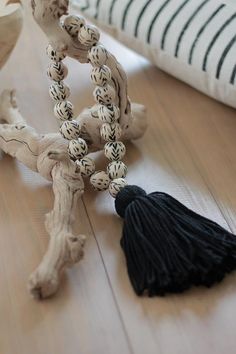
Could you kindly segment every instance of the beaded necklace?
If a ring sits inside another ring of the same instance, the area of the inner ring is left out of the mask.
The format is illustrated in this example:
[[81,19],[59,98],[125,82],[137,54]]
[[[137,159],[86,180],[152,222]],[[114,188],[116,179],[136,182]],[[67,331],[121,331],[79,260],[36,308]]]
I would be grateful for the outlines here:
[[110,68],[104,64],[106,61],[108,53],[106,49],[99,43],[100,34],[97,28],[86,24],[83,18],[75,16],[68,16],[65,20],[63,26],[68,33],[73,36],[78,35],[81,43],[91,47],[88,51],[88,61],[92,64],[92,69],[90,77],[92,83],[96,86],[93,94],[97,107],[97,116],[103,123],[100,130],[101,138],[105,141],[104,150],[104,154],[110,162],[107,167],[107,171],[95,171],[95,163],[90,157],[86,156],[88,152],[88,147],[86,141],[79,136],[81,131],[79,122],[74,119],[73,105],[68,99],[70,95],[70,89],[63,81],[68,74],[68,70],[63,61],[66,57],[63,53],[55,51],[49,43],[46,52],[51,61],[47,71],[47,75],[53,82],[49,89],[50,97],[55,101],[54,112],[55,116],[60,122],[60,132],[63,138],[68,139],[68,154],[71,160],[78,164],[82,176],[86,177],[90,176],[90,181],[94,189],[100,191],[109,190],[110,195],[115,198],[117,194],[127,183],[125,179],[127,172],[127,166],[121,161],[125,154],[126,150],[124,143],[119,140],[122,134],[122,130],[119,122],[120,114],[120,110],[114,101],[116,95],[115,88],[111,85],[112,81],[112,76]]

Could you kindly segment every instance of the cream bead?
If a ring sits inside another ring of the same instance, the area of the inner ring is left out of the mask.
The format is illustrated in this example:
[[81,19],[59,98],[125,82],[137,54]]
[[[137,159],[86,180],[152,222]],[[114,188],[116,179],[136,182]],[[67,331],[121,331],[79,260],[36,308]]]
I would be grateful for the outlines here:
[[93,68],[90,76],[91,80],[94,85],[103,86],[104,86],[110,81],[112,77],[110,68],[105,65],[104,65],[100,67],[95,67]]
[[77,165],[79,166],[81,175],[85,177],[92,175],[95,171],[95,165],[94,161],[90,158],[89,157],[85,157],[80,160],[77,161]]
[[69,15],[71,16],[68,16],[64,19],[63,28],[73,37],[77,36],[79,31],[81,27],[85,25],[85,21],[82,17],[74,15]]
[[78,122],[74,120],[70,121],[66,121],[62,124],[60,128],[60,132],[63,137],[68,140],[72,140],[78,138],[80,133],[80,127]]
[[57,82],[61,81],[67,76],[68,72],[68,70],[66,66],[61,62],[52,62],[49,66],[47,72],[48,77],[53,80]]
[[110,104],[114,101],[115,97],[115,91],[113,87],[109,85],[105,85],[107,86],[101,87],[97,86],[93,92],[94,98],[95,99],[97,103],[106,105]]
[[125,178],[127,174],[127,166],[121,161],[114,161],[110,163],[107,168],[107,172],[109,176],[110,179]]
[[71,160],[75,161],[82,158],[88,153],[88,149],[87,144],[85,140],[81,138],[79,138],[75,140],[71,140],[69,143],[68,148],[69,158],[70,156]]
[[120,141],[116,141],[118,142],[109,142],[105,144],[104,151],[106,157],[111,161],[116,161],[120,160],[124,157],[126,150],[125,145]]
[[98,66],[98,67],[103,65],[107,63],[106,62],[108,58],[108,52],[105,48],[105,47],[99,44],[99,45],[94,46],[91,48],[90,49],[88,53],[88,58],[90,62],[93,66]]
[[73,118],[73,106],[71,102],[69,101],[59,101],[54,107],[54,113],[57,118],[63,121],[70,120]]
[[109,176],[108,176],[106,172],[102,171],[97,171],[91,176],[90,181],[90,182],[95,190],[102,191],[108,189],[110,182]]
[[104,105],[100,105],[98,111],[98,116],[101,121],[108,123],[112,123],[119,119],[120,115],[120,110],[118,106],[111,104],[110,104],[106,106]]
[[78,34],[78,38],[81,43],[82,44],[86,46],[92,46],[98,42],[100,37],[100,34],[98,30],[95,26],[91,25],[84,25],[86,26],[82,26]]
[[122,134],[122,130],[119,124],[120,123],[114,123],[108,124],[110,123],[104,123],[101,128],[100,130],[100,134],[102,138],[106,141],[111,142],[119,140]]
[[124,188],[127,184],[126,180],[122,178],[117,178],[117,179],[112,180],[109,186],[109,191],[110,195],[114,198],[116,198],[116,197],[120,190]]
[[70,91],[69,87],[62,82],[56,82],[51,85],[50,84],[49,90],[49,94],[51,98],[55,101],[61,101],[65,100],[69,97],[70,93]]
[[47,56],[48,56],[50,60],[52,60],[56,62],[58,62],[64,59],[67,56],[64,53],[54,50],[52,46],[49,44],[46,49]]

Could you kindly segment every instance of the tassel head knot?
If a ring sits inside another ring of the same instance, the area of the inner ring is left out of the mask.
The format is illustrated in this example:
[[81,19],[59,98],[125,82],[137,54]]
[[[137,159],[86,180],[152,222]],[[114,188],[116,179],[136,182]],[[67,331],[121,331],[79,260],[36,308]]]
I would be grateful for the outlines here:
[[115,206],[117,214],[121,217],[124,218],[127,207],[134,201],[138,198],[146,196],[146,192],[141,188],[137,186],[133,185],[126,185],[117,195],[115,201]]

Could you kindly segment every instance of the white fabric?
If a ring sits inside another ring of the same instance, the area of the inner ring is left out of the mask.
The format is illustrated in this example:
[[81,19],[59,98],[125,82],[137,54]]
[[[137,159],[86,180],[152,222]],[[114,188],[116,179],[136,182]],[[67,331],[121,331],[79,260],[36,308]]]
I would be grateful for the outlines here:
[[115,37],[130,48],[147,57],[160,68],[208,95],[231,106],[236,108],[236,1],[230,0],[226,1],[216,0],[74,0],[74,4],[88,17],[104,28]]

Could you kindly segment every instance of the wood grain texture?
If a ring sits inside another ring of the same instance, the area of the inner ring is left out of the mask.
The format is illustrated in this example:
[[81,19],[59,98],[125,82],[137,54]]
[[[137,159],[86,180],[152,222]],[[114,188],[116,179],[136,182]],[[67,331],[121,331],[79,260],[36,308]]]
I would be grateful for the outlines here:
[[[193,289],[181,295],[162,298],[137,298],[130,287],[123,255],[119,245],[122,222],[114,213],[113,200],[105,193],[94,193],[87,183],[87,192],[78,205],[76,228],[78,232],[88,235],[84,260],[65,274],[61,290],[55,298],[42,302],[31,299],[25,287],[28,276],[38,263],[46,248],[48,242],[42,216],[52,207],[53,197],[50,184],[6,155],[0,162],[0,283],[1,290],[0,305],[0,352],[6,354],[43,354],[47,353],[70,354],[132,354],[224,354],[234,354],[236,345],[235,333],[236,317],[236,275],[232,274],[221,284],[211,289]],[[103,35],[103,40],[107,47],[116,54],[127,71],[129,79],[129,91],[133,101],[141,102],[148,107],[149,128],[144,138],[134,144],[129,144],[126,161],[129,166],[128,182],[139,184],[149,191],[158,190],[172,194],[188,206],[236,232],[236,122],[235,111],[210,99],[153,67],[145,60]],[[47,92],[48,84],[46,76],[47,59],[44,50],[47,42],[26,11],[24,31],[10,60],[0,74],[0,90],[13,87],[17,89],[21,111],[30,123],[41,132],[57,131],[57,125],[52,113],[52,104]],[[71,69],[67,80],[72,90],[72,99],[78,112],[88,104],[92,103],[92,87],[89,82],[89,67],[69,60]],[[97,166],[104,166],[105,160],[102,154],[97,153]]]

